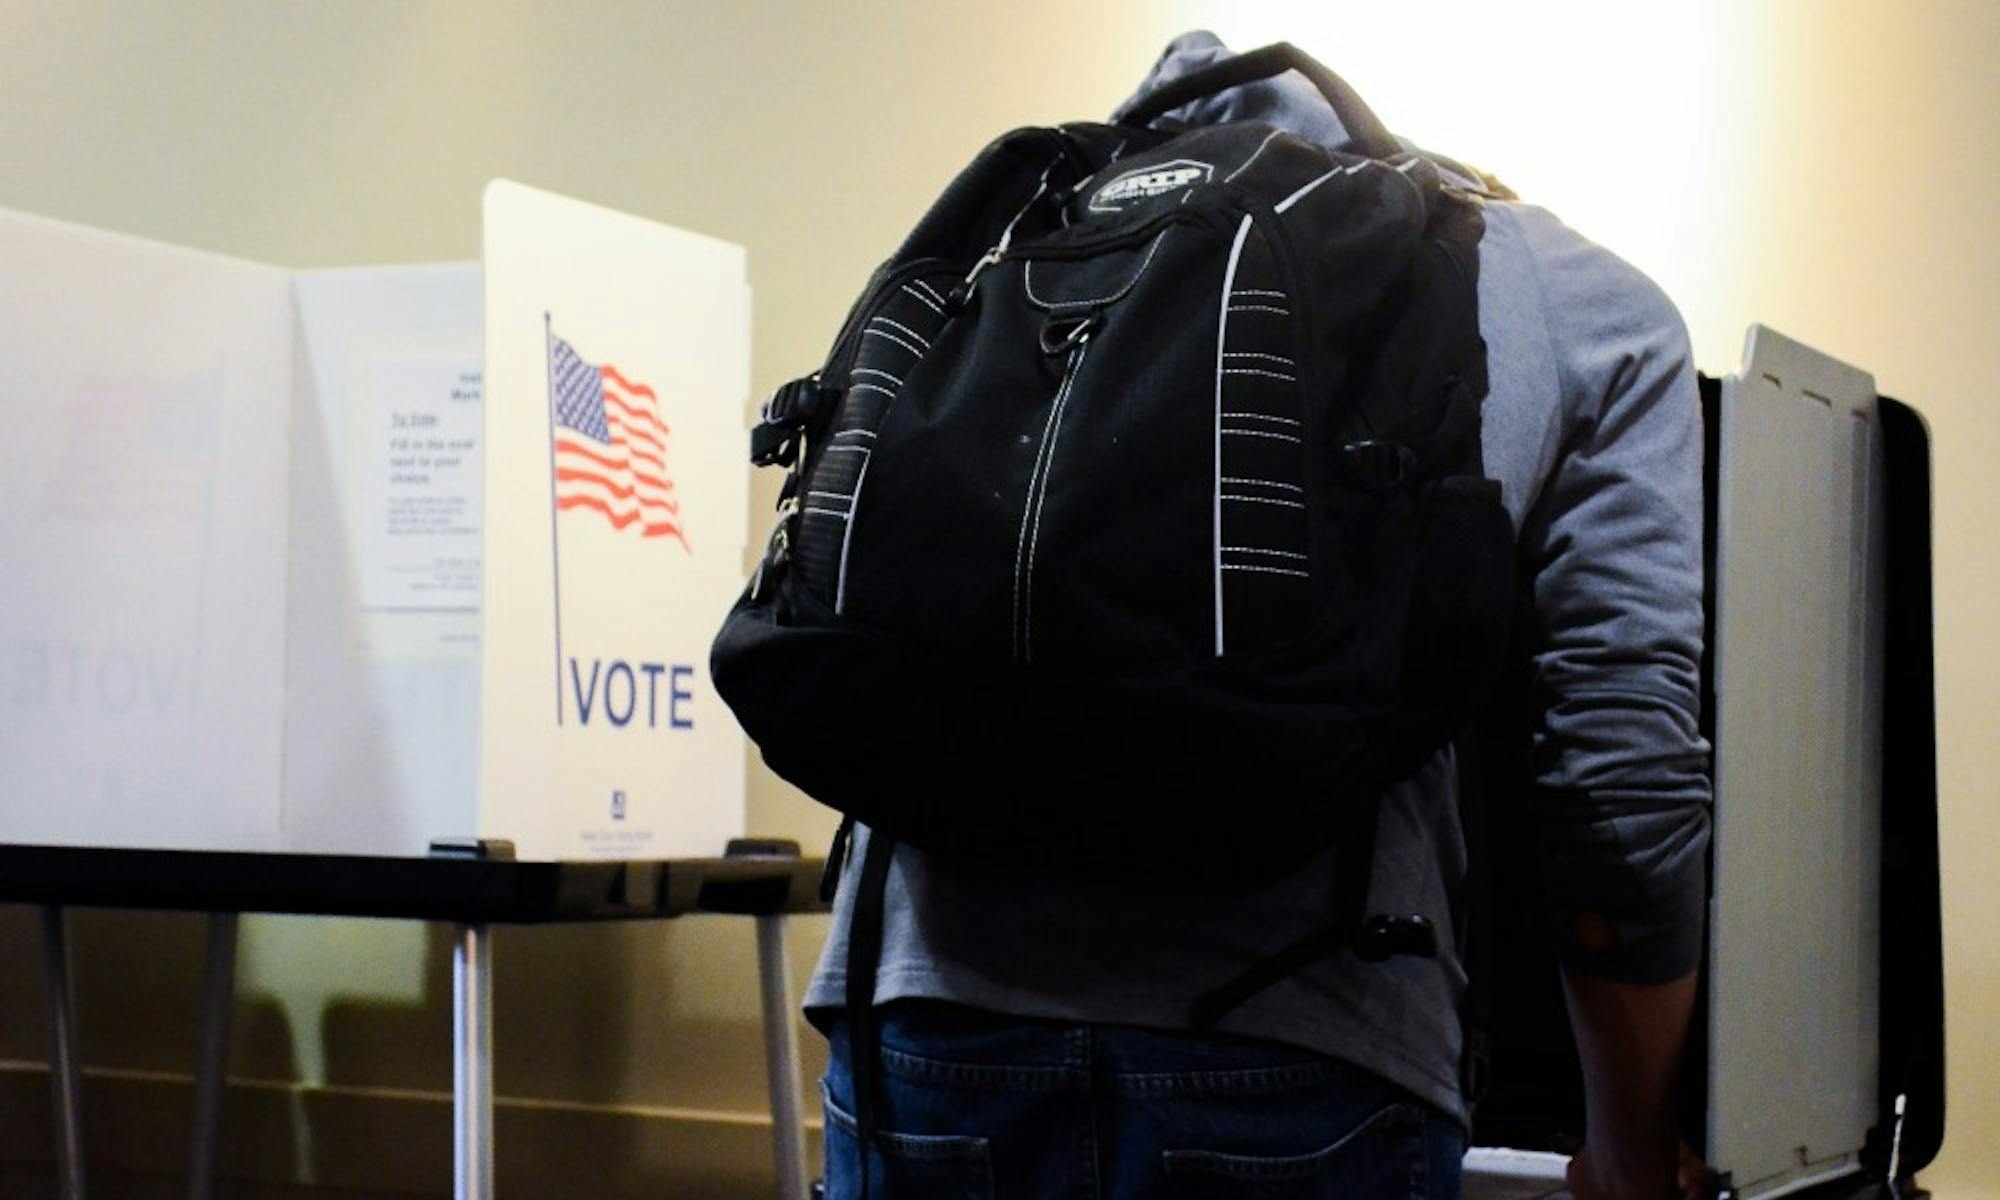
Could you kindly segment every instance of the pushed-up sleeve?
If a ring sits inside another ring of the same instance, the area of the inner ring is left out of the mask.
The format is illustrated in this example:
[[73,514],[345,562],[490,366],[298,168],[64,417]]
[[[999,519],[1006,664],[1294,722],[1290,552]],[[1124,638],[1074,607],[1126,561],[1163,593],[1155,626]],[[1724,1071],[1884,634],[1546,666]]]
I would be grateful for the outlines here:
[[1699,964],[1710,823],[1708,748],[1699,729],[1703,612],[1703,443],[1698,393],[1685,326],[1666,295],[1641,273],[1537,209],[1521,212],[1561,385],[1561,443],[1551,472],[1521,524],[1519,553],[1532,579],[1534,687],[1539,713],[1534,732],[1533,761],[1545,884],[1563,960],[1572,968],[1630,983],[1661,982],[1683,976]]

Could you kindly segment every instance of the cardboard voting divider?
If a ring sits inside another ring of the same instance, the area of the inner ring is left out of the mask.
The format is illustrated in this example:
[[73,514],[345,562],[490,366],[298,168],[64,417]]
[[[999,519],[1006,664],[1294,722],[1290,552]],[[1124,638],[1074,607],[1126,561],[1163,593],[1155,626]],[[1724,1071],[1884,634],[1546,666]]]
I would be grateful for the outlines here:
[[[487,520],[505,538],[487,538],[481,823],[570,856],[654,857],[675,846],[719,853],[729,837],[743,833],[744,747],[731,715],[707,683],[708,644],[740,586],[748,504],[744,403],[747,390],[748,300],[742,249],[516,186],[495,184],[486,203]],[[691,796],[732,797],[733,805],[685,802]]]
[[291,376],[290,278],[282,271],[6,213],[0,228],[0,394],[10,435],[0,438],[0,714],[0,839],[12,842],[260,846],[280,841],[277,787],[282,745],[287,395]]
[[0,215],[0,397],[16,434],[0,443],[0,843],[419,855],[438,836],[506,838],[528,859],[713,855],[742,830],[744,741],[707,682],[707,642],[740,586],[748,503],[744,448],[750,304],[742,248],[507,182],[486,191],[484,263],[289,271],[3,211]]

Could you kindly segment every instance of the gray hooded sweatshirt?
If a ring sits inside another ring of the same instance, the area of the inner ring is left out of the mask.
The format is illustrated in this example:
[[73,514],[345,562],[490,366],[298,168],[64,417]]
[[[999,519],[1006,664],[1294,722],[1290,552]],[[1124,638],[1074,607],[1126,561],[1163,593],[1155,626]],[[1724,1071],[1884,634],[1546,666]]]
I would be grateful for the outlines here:
[[[1698,965],[1709,824],[1708,752],[1697,725],[1703,628],[1700,410],[1687,336],[1672,302],[1639,272],[1535,206],[1489,198],[1480,253],[1479,308],[1491,383],[1483,409],[1483,455],[1516,528],[1518,568],[1531,583],[1534,615],[1536,821],[1546,890],[1557,914],[1598,916],[1589,945],[1557,939],[1569,966],[1632,983],[1680,978]],[[1021,1017],[1187,1029],[1190,1001],[1328,921],[1336,901],[1333,852],[1280,879],[1232,898],[1138,896],[1104,884],[1022,884],[959,876],[918,851],[898,846],[890,872],[876,1001],[928,997]],[[1449,753],[1385,796],[1375,856],[1370,911],[1425,914],[1440,932],[1440,957],[1367,964],[1342,951],[1301,969],[1228,1013],[1218,1030],[1305,1047],[1363,1067],[1462,1120],[1459,1004],[1465,985],[1449,914],[1467,865]],[[1171,115],[1190,124],[1256,120],[1338,150],[1348,139],[1327,104],[1304,77],[1290,73],[1195,102]],[[835,900],[833,930],[805,1000],[809,1010],[844,1004],[846,945],[856,872],[849,872]],[[1190,33],[1172,42],[1138,94],[1231,54],[1212,34]],[[1439,160],[1455,183],[1482,190],[1461,167]]]

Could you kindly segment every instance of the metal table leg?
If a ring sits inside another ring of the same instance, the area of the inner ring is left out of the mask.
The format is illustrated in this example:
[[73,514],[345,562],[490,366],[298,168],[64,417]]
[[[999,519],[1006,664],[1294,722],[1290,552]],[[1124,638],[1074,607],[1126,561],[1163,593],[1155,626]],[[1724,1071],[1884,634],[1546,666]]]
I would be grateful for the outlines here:
[[492,1200],[494,1189],[491,957],[490,935],[484,923],[458,924],[454,945],[454,1195],[457,1200]]
[[51,1070],[60,1193],[64,1200],[83,1200],[86,1194],[82,1126],[80,1075],[73,1001],[73,983],[65,911],[58,905],[45,905],[41,910],[47,993],[52,1029]]
[[785,944],[783,915],[767,915],[756,918],[763,1019],[772,1117],[777,1186],[776,1195],[785,1200],[807,1200],[805,1140],[799,1101],[799,1053]]
[[190,1200],[211,1200],[214,1194],[218,1155],[220,1115],[224,1096],[233,1005],[239,917],[237,913],[210,913],[207,922],[201,1009],[201,1035],[197,1066],[194,1135],[189,1184]]

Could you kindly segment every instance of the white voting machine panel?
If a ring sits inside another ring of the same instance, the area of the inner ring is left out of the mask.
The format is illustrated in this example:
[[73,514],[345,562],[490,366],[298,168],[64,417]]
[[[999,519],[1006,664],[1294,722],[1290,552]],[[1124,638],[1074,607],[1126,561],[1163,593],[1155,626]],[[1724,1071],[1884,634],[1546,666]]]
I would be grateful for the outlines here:
[[1882,432],[1873,377],[1762,327],[1751,328],[1742,373],[1722,385],[1715,580],[1715,842],[1708,977],[1710,1012],[1708,1140],[1711,1161],[1729,1168],[1743,1196],[1771,1195],[1855,1170],[1876,1111],[1882,804],[1881,739],[1886,593]]
[[[1722,381],[1714,516],[1715,814],[1707,988],[1709,999],[1707,1162],[1730,1174],[1736,1197],[1778,1197],[1855,1172],[1877,1111],[1881,846],[1881,710],[1886,599],[1882,431],[1873,377],[1760,326],[1750,329],[1741,373]],[[1566,1159],[1559,1155],[1476,1148],[1468,1157],[1468,1197],[1560,1196]]]
[[528,859],[716,855],[743,826],[744,741],[707,679],[708,642],[740,586],[749,497],[744,458],[750,303],[742,248],[511,183],[486,190],[483,263],[290,271],[0,211],[0,390],[12,434],[0,446],[0,843],[419,855],[438,837],[506,838]]

